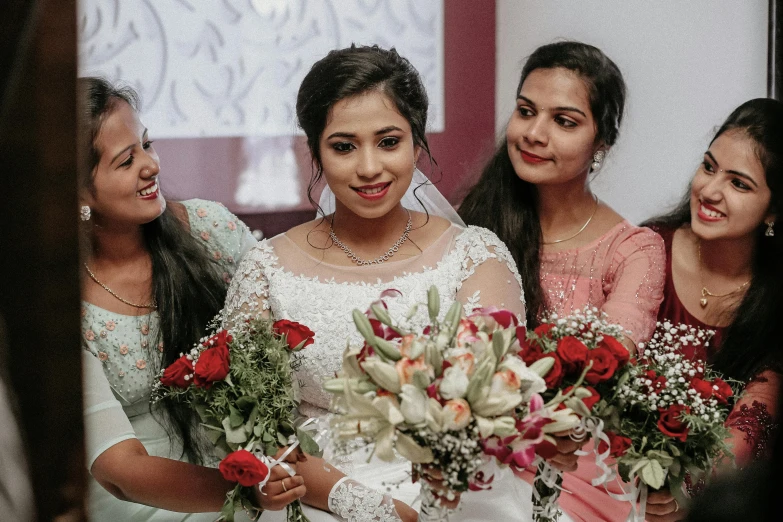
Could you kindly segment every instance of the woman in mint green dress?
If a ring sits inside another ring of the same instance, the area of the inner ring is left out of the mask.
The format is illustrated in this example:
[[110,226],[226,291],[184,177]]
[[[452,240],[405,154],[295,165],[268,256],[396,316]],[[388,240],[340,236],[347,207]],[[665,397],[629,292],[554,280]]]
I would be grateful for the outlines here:
[[[223,479],[192,411],[173,404],[150,405],[150,391],[160,369],[170,364],[204,335],[204,327],[223,305],[227,286],[242,254],[256,242],[245,225],[218,203],[199,200],[166,203],[158,185],[160,163],[146,129],[138,119],[136,94],[128,88],[118,89],[102,79],[79,79],[80,111],[79,142],[87,164],[79,176],[79,193],[84,253],[81,322],[83,357],[87,465],[91,475],[89,483],[89,516],[95,521],[175,521],[216,520],[227,491],[235,486]],[[278,466],[256,502],[266,509],[279,510],[306,492],[300,475],[290,477]]]

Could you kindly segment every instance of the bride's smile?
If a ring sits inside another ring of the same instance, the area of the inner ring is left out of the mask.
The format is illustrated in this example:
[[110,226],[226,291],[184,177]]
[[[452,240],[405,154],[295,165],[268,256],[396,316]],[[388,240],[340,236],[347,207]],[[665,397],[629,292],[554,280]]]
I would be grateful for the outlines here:
[[414,143],[410,125],[405,117],[400,114],[392,100],[380,90],[373,90],[366,93],[346,98],[336,103],[329,112],[327,122],[320,141],[320,154],[324,177],[335,195],[337,207],[346,210],[360,218],[373,219],[383,217],[396,208],[410,184],[419,149]]

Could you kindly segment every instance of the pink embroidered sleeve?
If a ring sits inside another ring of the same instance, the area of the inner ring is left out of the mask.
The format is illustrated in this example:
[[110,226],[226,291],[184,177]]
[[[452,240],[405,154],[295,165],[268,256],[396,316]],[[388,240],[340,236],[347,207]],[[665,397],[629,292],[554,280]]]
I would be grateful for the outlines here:
[[728,417],[726,424],[731,430],[731,439],[736,465],[741,468],[765,456],[768,444],[771,440],[778,426],[775,421],[778,392],[781,382],[781,375],[768,369],[748,383],[743,394]]
[[604,292],[607,297],[602,309],[612,322],[623,325],[630,333],[629,337],[636,343],[643,342],[650,338],[656,325],[658,309],[663,299],[663,291],[665,279],[665,250],[663,240],[658,234],[647,228],[637,228],[622,241],[613,253],[609,274],[604,283]]

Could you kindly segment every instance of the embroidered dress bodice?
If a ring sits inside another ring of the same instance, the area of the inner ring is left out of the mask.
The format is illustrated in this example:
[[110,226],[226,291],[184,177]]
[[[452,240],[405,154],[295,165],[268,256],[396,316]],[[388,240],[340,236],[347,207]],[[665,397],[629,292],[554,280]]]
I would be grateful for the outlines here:
[[[323,390],[322,383],[340,371],[345,343],[361,344],[361,337],[354,326],[351,315],[353,309],[366,310],[386,289],[396,289],[402,296],[386,299],[391,317],[403,318],[414,303],[425,303],[429,286],[436,285],[442,298],[441,315],[445,312],[455,299],[460,299],[468,313],[478,307],[491,305],[512,310],[523,317],[524,303],[521,291],[521,283],[512,258],[504,244],[491,232],[477,227],[461,228],[453,225],[415,258],[393,261],[371,266],[340,266],[324,263],[308,255],[284,234],[261,242],[249,252],[239,267],[228,294],[226,312],[229,318],[240,311],[256,314],[268,311],[276,319],[286,319],[303,323],[315,332],[315,343],[301,353],[301,365],[296,374],[301,386],[301,413],[308,416],[317,416],[326,413],[332,396]],[[429,318],[423,307],[411,320],[413,326],[423,327]]]
[[[410,258],[395,258],[380,265],[362,266],[340,266],[326,263],[307,254],[285,234],[261,242],[244,257],[230,287],[224,312],[228,324],[247,315],[270,314],[275,320],[286,319],[303,323],[315,332],[315,342],[301,352],[296,377],[300,384],[300,414],[320,419],[320,425],[328,431],[327,415],[332,396],[323,390],[323,383],[340,371],[346,343],[360,346],[362,339],[351,320],[353,309],[364,311],[388,289],[398,290],[399,295],[384,299],[393,318],[404,318],[415,303],[426,303],[428,288],[437,286],[441,299],[441,317],[455,300],[462,302],[467,313],[484,306],[504,307],[524,319],[524,300],[520,278],[508,249],[492,232],[481,228],[453,225],[418,255]],[[334,486],[329,496],[329,507],[341,520],[383,522],[398,519],[389,495],[412,505],[418,494],[419,485],[410,482],[410,463],[402,460],[389,464],[375,459],[368,463],[367,447],[345,457],[331,457],[328,443],[324,458],[349,475]],[[518,504],[530,501],[516,489],[519,482],[508,470],[497,470],[495,483],[497,487],[494,495],[486,492],[464,494],[461,520],[484,520],[488,512],[497,513],[497,520],[514,518],[519,512]],[[410,326],[423,328],[429,322],[425,305],[410,318]],[[507,495],[514,499],[504,505],[497,497]],[[398,484],[385,495],[389,483]],[[323,514],[316,521],[328,520]]]

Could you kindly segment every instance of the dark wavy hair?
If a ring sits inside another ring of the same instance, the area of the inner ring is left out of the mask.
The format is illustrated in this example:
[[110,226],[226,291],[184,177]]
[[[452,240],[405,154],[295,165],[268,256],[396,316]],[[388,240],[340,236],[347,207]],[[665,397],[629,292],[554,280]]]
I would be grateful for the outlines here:
[[[522,278],[527,307],[528,325],[535,326],[546,306],[544,294],[540,284],[540,262],[542,235],[537,204],[538,195],[535,185],[518,177],[509,158],[505,135],[502,137],[493,156],[484,168],[478,181],[467,194],[460,207],[459,213],[467,224],[481,226],[494,232],[509,248]],[[571,41],[565,41],[545,45],[535,50],[528,58],[522,70],[517,89],[518,94],[530,73],[537,69],[565,68],[577,74],[587,87],[591,111],[597,127],[596,142],[611,147],[617,140],[622,119],[626,95],[626,87],[620,70],[602,51],[592,45]]]
[[[775,336],[775,326],[779,324],[781,313],[781,292],[783,288],[783,272],[780,268],[780,261],[783,257],[783,234],[779,231],[772,237],[765,236],[766,226],[762,221],[755,232],[757,241],[752,260],[752,277],[751,282],[742,300],[732,312],[732,321],[725,331],[719,349],[711,362],[723,373],[736,379],[748,380],[764,369],[771,368],[781,371],[780,360],[781,351],[779,338]],[[772,99],[761,98],[747,101],[735,109],[715,134],[711,143],[728,131],[740,131],[754,142],[755,152],[764,169],[766,181],[771,191],[770,212],[779,213],[783,206],[783,103]],[[648,220],[644,225],[656,228],[677,228],[691,223],[690,187],[681,203],[671,213]]]
[[375,90],[387,96],[410,125],[414,144],[426,153],[431,164],[436,164],[431,154],[425,133],[428,113],[428,97],[420,75],[411,63],[393,48],[387,50],[376,46],[351,46],[347,48],[331,51],[323,58],[315,63],[302,81],[297,95],[296,112],[299,125],[305,133],[315,168],[308,187],[308,198],[313,205],[317,206],[310,193],[323,176],[323,170],[319,145],[331,108],[341,100]]
[[[198,340],[206,334],[205,327],[223,306],[228,286],[221,277],[216,263],[204,248],[193,238],[186,225],[168,206],[160,217],[142,226],[143,237],[152,262],[152,286],[160,322],[158,337],[151,346],[163,342],[162,367],[170,365],[184,352],[188,352]],[[104,120],[122,103],[127,103],[136,111],[139,106],[138,96],[132,88],[115,86],[103,78],[84,77],[77,80],[79,109],[78,132],[80,163],[78,175],[80,190],[94,191],[94,172],[102,153],[95,144]],[[192,409],[171,401],[164,401],[162,422],[171,436],[179,439],[183,444],[184,452],[192,462],[202,463],[207,444],[198,427],[198,420]],[[80,228],[83,250],[92,248],[92,221],[88,221]]]

